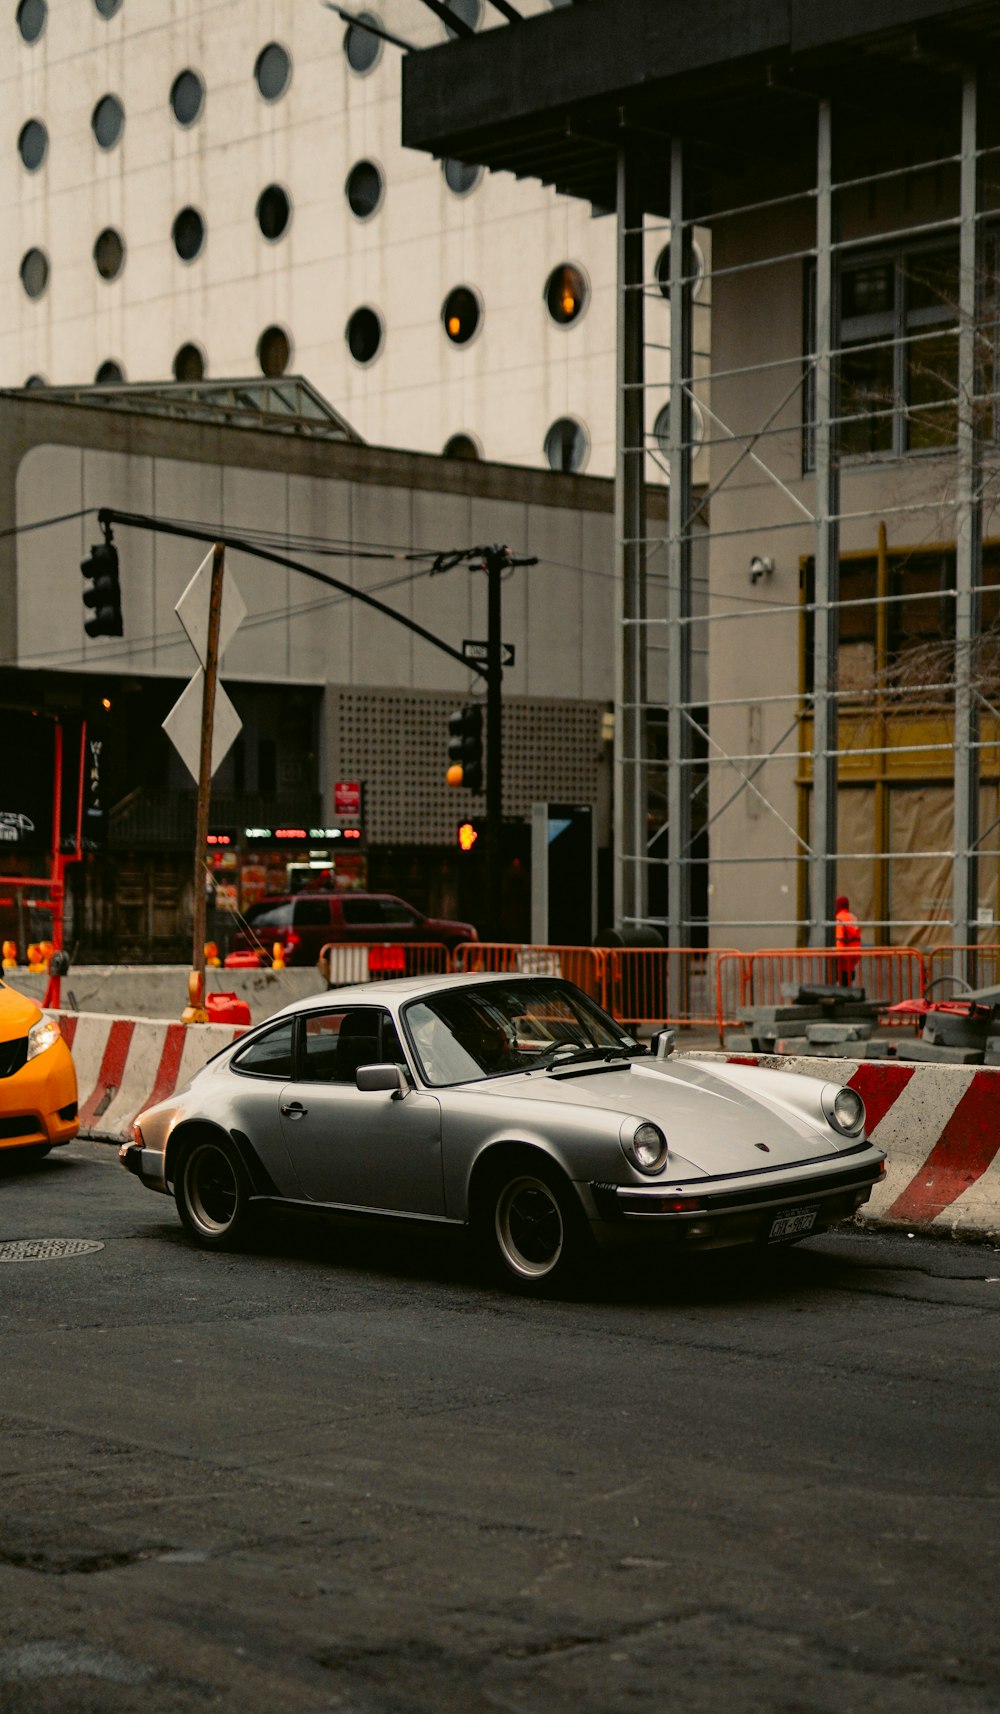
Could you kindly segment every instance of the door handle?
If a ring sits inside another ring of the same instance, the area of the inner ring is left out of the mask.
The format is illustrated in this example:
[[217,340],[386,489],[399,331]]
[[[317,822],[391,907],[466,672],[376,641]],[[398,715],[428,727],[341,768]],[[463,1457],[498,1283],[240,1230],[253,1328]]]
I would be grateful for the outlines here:
[[295,1119],[306,1116],[308,1109],[298,1102],[293,1102],[287,1105],[281,1105],[280,1110],[281,1114],[290,1118]]

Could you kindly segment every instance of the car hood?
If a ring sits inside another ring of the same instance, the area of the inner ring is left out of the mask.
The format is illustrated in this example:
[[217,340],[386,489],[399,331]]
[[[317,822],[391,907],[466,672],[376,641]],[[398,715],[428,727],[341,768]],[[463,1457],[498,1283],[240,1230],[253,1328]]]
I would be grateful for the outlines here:
[[42,1015],[36,1003],[5,984],[0,989],[0,1041],[8,1042],[25,1036]]
[[839,1147],[856,1146],[858,1137],[840,1139],[832,1135],[819,1103],[819,1084],[805,1079],[790,1079],[786,1095],[765,1087],[745,1088],[734,1082],[729,1066],[724,1079],[702,1065],[648,1061],[613,1070],[604,1068],[594,1072],[518,1074],[465,1087],[501,1100],[585,1108],[656,1123],[666,1135],[669,1150],[707,1174],[719,1175],[825,1158]]

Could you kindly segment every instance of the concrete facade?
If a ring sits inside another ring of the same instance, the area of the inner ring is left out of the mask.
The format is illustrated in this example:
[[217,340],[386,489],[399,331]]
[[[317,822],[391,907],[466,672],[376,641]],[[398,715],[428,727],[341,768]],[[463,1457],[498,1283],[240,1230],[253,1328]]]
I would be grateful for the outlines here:
[[[440,163],[400,145],[401,50],[382,42],[368,71],[352,71],[345,52],[345,25],[332,11],[295,0],[126,0],[109,19],[89,0],[48,0],[43,30],[25,42],[10,11],[0,86],[8,140],[0,166],[0,207],[8,236],[6,272],[0,283],[0,385],[19,386],[31,377],[56,385],[93,382],[110,362],[131,382],[170,378],[181,348],[194,347],[210,378],[259,374],[258,342],[267,328],[280,328],[289,343],[286,371],[307,375],[369,442],[435,452],[462,433],[490,460],[545,465],[545,435],[556,420],[570,417],[584,430],[584,469],[609,476],[614,469],[614,222],[556,191],[483,172],[464,195],[448,189]],[[445,40],[445,29],[418,0],[390,0],[371,14],[418,49]],[[570,326],[557,325],[543,297],[550,273],[565,262],[578,267],[586,284],[587,306]],[[481,328],[465,345],[450,344],[441,320],[446,293],[469,286],[482,308]],[[354,361],[344,337],[349,317],[367,306],[383,329],[380,350],[369,362]],[[359,219],[345,197],[348,174],[367,161],[382,175],[382,193],[372,214]],[[255,82],[255,64],[270,44],[285,50],[289,65],[287,88],[268,100]],[[254,210],[268,186],[286,193],[291,214],[278,237],[264,237]],[[187,70],[202,80],[202,107],[191,123],[179,123],[170,104],[175,80]],[[106,149],[95,140],[92,117],[108,94],[118,98],[125,115],[120,138]],[[180,258],[172,237],[174,221],[187,208],[203,220],[204,240],[190,260]],[[115,277],[101,277],[94,246],[105,232],[119,235],[125,258]],[[48,264],[44,290],[30,298],[18,270],[33,250]],[[46,129],[42,159],[29,170],[19,142],[32,120]],[[487,34],[502,20],[485,4],[478,9]],[[525,0],[526,13],[548,10],[548,0]]]

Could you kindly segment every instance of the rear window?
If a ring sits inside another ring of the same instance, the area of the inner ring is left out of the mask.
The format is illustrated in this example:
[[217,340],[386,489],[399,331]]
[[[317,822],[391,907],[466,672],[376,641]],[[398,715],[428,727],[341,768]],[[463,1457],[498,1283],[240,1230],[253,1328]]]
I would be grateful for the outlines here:
[[243,1072],[257,1075],[290,1079],[292,1074],[292,1045],[293,1023],[289,1020],[258,1037],[242,1052],[236,1055],[231,1063]]
[[292,926],[292,901],[287,901],[276,905],[260,904],[250,907],[246,913],[246,921],[249,926],[267,928],[282,928]]
[[330,901],[322,897],[299,897],[294,901],[294,922],[296,926],[328,926],[330,922]]

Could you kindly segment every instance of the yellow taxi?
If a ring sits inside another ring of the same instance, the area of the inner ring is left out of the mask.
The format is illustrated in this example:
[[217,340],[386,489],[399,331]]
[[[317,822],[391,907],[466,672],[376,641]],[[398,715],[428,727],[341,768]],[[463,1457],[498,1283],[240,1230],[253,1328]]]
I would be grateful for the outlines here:
[[35,1156],[46,1154],[52,1146],[68,1142],[78,1131],[77,1085],[73,1059],[56,1021],[45,1016],[34,1002],[0,980],[0,1150],[23,1149]]

